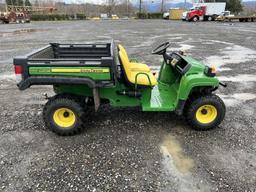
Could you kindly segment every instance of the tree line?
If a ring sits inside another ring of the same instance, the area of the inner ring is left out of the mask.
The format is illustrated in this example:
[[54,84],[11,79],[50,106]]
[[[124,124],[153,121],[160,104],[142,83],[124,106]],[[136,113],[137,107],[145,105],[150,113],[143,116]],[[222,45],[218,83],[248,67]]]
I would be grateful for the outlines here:
[[6,0],[6,4],[8,5],[19,6],[25,6],[23,5],[27,6],[31,6],[32,5],[30,1],[31,0]]

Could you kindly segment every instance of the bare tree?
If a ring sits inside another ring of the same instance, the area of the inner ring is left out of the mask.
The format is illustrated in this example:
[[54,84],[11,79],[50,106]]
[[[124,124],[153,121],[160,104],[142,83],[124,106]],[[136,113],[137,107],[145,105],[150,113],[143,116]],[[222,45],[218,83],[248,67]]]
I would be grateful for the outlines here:
[[107,2],[106,11],[109,16],[111,16],[114,12],[115,7],[117,3],[117,0],[107,0]]

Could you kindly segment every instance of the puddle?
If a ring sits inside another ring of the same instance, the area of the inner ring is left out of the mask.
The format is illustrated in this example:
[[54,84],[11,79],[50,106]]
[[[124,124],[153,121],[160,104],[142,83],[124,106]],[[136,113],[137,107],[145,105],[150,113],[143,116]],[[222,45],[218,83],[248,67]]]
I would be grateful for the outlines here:
[[180,36],[176,36],[178,37],[169,37],[168,39],[171,44],[173,40],[180,40],[184,39]]
[[246,32],[256,33],[256,31],[255,30],[243,29],[239,29],[239,31]]
[[[211,66],[213,66],[217,67],[218,70],[221,70],[221,67],[227,64],[238,64],[254,60],[255,58],[256,60],[256,51],[242,46],[230,44],[230,43],[221,42],[219,43],[223,43],[230,46],[228,46],[220,50],[221,55],[215,55],[208,57],[205,59],[205,63]],[[226,69],[230,70],[230,68],[228,68]]]
[[142,42],[142,43],[132,46],[130,47],[133,48],[148,47],[152,46],[154,43],[156,39],[163,37],[162,35],[155,35],[157,36],[148,37],[148,39],[147,40]]
[[218,77],[220,80],[221,81],[238,82],[256,82],[256,75],[248,74],[239,74],[241,75],[233,76],[220,76]]
[[38,29],[24,28],[25,29],[21,29],[10,32],[0,32],[0,37],[6,37],[14,35],[17,35],[25,33],[31,33],[41,31],[48,31],[48,29]]
[[250,93],[237,93],[230,95],[226,95],[218,94],[223,100],[226,106],[235,106],[243,103],[244,102],[251,100],[256,99],[256,94]]
[[26,28],[28,29],[23,29],[15,30],[14,33],[27,33],[39,31],[40,30],[34,29]]
[[169,51],[174,51],[181,50],[185,51],[193,48],[194,46],[193,45],[185,44],[181,43],[180,45],[179,43],[179,47],[174,47],[173,49],[173,47],[166,49]]
[[207,42],[211,42],[215,44],[216,43],[228,45],[233,45],[233,43],[223,41],[215,40],[207,40]]
[[15,74],[3,73],[1,74],[0,75],[0,81],[3,80],[15,80],[16,76],[15,78]]
[[179,172],[183,174],[189,173],[194,166],[194,164],[193,160],[189,158],[184,155],[182,149],[180,145],[174,136],[169,135],[164,137],[163,142],[160,147],[161,149],[161,151],[165,159],[170,159],[169,164],[170,165],[165,165],[173,168],[171,169],[175,169]]
[[166,135],[163,139],[163,141],[160,146],[160,149],[163,156],[163,158],[162,162],[164,170],[163,171],[164,179],[168,180],[172,183],[168,187],[167,185],[165,189],[161,189],[161,191],[170,191],[170,187],[174,190],[172,191],[183,192],[187,192],[206,191],[210,191],[210,189],[209,184],[202,180],[202,178],[198,178],[194,176],[191,172],[194,167],[194,161],[188,157],[184,154],[181,146],[175,137],[170,135]]

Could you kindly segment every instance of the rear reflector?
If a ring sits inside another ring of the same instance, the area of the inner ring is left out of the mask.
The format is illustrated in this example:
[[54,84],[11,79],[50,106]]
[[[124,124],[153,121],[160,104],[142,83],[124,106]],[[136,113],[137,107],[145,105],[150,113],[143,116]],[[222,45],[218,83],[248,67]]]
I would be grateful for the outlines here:
[[15,69],[16,81],[18,84],[22,79],[22,74],[23,70],[22,66],[18,65],[15,65]]

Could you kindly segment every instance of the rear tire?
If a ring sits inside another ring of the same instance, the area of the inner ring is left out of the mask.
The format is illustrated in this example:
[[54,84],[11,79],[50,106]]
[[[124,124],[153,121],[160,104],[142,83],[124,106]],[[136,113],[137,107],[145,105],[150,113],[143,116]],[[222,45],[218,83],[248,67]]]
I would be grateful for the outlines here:
[[213,17],[211,16],[209,16],[208,19],[208,21],[213,21]]
[[56,97],[51,98],[46,104],[43,110],[43,117],[45,125],[48,128],[59,135],[64,136],[69,136],[74,135],[82,131],[84,117],[85,115],[84,108],[81,104],[76,98],[55,96]]
[[210,94],[210,95],[201,96],[190,100],[186,107],[185,116],[188,123],[194,129],[200,131],[204,131],[212,129],[219,125],[223,120],[225,116],[225,112],[226,110],[224,102],[216,95],[214,95]]

